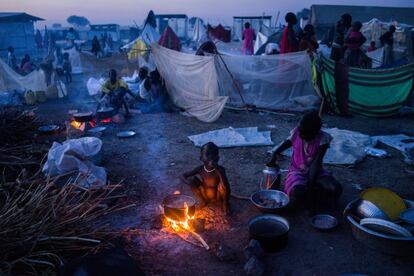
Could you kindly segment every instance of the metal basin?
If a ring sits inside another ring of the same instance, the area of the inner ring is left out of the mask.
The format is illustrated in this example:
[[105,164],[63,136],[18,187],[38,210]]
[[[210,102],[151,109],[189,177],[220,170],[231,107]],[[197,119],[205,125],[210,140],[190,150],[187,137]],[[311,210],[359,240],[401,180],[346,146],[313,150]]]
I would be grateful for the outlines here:
[[[350,223],[353,235],[359,241],[369,247],[385,254],[399,256],[414,256],[414,237],[407,238],[399,237],[392,236],[376,232],[365,227],[360,225],[356,218],[353,216],[357,215],[351,211],[346,217]],[[346,210],[351,209],[357,204],[358,199],[355,199],[346,206]],[[406,204],[409,208],[414,208],[414,201],[404,200]]]
[[261,212],[268,213],[275,213],[285,208],[289,203],[289,197],[283,192],[276,190],[259,190],[251,195],[251,201]]
[[254,217],[249,223],[249,230],[250,238],[259,241],[264,250],[268,252],[275,252],[280,250],[286,247],[288,243],[288,235],[290,228],[288,220],[280,216],[276,215],[271,215],[262,215]]

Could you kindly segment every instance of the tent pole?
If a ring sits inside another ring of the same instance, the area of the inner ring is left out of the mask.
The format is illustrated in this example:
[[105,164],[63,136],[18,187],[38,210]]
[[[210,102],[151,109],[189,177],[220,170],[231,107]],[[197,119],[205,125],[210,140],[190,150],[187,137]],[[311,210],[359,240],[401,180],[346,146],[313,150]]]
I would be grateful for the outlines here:
[[230,76],[232,80],[233,84],[235,87],[247,111],[248,111],[248,108],[246,103],[243,97],[239,87],[237,83],[224,60],[219,52],[216,49],[216,54],[218,55],[224,66],[226,70]]

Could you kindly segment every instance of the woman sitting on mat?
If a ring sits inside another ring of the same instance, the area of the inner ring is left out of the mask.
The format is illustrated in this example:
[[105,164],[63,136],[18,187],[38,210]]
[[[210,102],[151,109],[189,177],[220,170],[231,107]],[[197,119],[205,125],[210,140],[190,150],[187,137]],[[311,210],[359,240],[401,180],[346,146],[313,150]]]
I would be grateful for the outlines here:
[[330,173],[323,168],[323,159],[331,141],[332,137],[327,133],[321,130],[322,122],[317,112],[311,112],[304,115],[298,126],[291,131],[291,136],[275,150],[268,165],[276,165],[277,155],[291,147],[293,148],[292,159],[285,182],[284,191],[289,195],[292,206],[298,207],[304,205],[308,194],[317,202],[323,201],[327,203],[336,201],[342,193],[342,188],[339,182],[332,177]]

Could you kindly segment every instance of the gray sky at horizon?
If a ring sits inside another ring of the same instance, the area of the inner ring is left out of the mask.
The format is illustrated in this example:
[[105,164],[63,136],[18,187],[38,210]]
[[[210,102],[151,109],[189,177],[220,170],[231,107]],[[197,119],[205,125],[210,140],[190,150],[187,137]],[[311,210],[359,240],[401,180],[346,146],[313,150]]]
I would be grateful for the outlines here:
[[79,15],[87,17],[92,24],[111,23],[117,23],[121,25],[133,25],[135,20],[140,26],[151,8],[156,14],[171,13],[182,13],[186,14],[190,17],[195,16],[201,17],[208,22],[215,24],[219,23],[228,25],[232,23],[232,16],[241,15],[245,16],[250,15],[271,15],[275,18],[279,10],[282,18],[285,13],[289,11],[297,12],[303,8],[308,8],[313,4],[332,4],[355,5],[385,6],[408,7],[414,7],[414,0],[318,0],[304,0],[300,1],[282,0],[240,0],[236,1],[214,0],[97,0],[0,0],[0,12],[26,12],[46,19],[46,21],[38,25],[57,23],[66,24],[66,18],[71,15]]

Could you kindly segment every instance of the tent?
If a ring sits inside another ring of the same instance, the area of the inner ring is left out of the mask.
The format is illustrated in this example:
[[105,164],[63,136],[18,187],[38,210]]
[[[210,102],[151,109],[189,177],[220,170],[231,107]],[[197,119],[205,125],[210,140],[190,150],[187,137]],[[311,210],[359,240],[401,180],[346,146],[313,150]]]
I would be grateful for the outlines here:
[[208,34],[211,40],[219,40],[225,42],[230,42],[231,40],[231,31],[226,29],[220,24],[216,27],[214,29],[209,23],[207,27],[208,31]]
[[126,50],[130,50],[129,51],[128,55],[129,59],[136,59],[139,55],[143,55],[148,49],[150,45],[154,42],[158,41],[160,37],[159,33],[149,24],[146,24],[141,34],[138,38],[131,42],[123,46],[122,49]]
[[[274,110],[293,110],[300,111],[313,108],[319,99],[314,93],[311,82],[312,78],[310,59],[306,52],[302,52],[283,55],[263,56],[234,56],[220,55],[198,56],[169,50],[159,45],[152,44],[152,52],[157,68],[165,81],[168,92],[176,105],[184,109],[191,115],[204,122],[212,122],[218,119],[226,103],[242,108],[244,104],[254,105],[258,108]],[[237,84],[239,91],[233,81],[233,77]]]
[[199,44],[203,43],[208,40],[208,37],[207,30],[202,22],[203,21],[199,18],[197,18],[195,22],[193,31],[192,36],[192,41]]
[[267,36],[260,32],[258,32],[256,36],[256,38],[254,46],[254,53],[255,53],[267,42],[268,38]]
[[411,30],[413,26],[401,23],[395,21],[391,22],[383,22],[378,19],[374,18],[369,21],[363,24],[361,31],[367,40],[365,45],[368,47],[371,41],[375,41],[377,46],[377,47],[381,45],[380,38],[384,33],[388,31],[390,26],[392,25],[396,26],[396,31],[394,35],[394,55],[396,60],[401,58],[408,52],[408,54],[412,54],[412,49],[413,47],[411,37]]
[[267,44],[272,43],[279,44],[282,36],[282,31],[280,30],[270,36],[267,37],[267,41],[258,48],[257,51],[255,48],[255,55],[260,55],[264,53],[265,53],[265,51]]
[[414,64],[412,64],[390,69],[367,69],[351,68],[341,64],[335,64],[335,62],[323,56],[321,57],[321,72],[322,90],[326,100],[334,111],[338,113],[344,113],[344,110],[351,114],[373,117],[383,117],[392,116],[398,114],[400,110],[407,100],[413,88]]
[[167,26],[163,33],[158,42],[158,44],[169,49],[173,50],[180,51],[181,47],[179,38],[177,36],[172,29],[168,26]]
[[16,90],[22,91],[26,90],[39,91],[46,91],[47,88],[45,80],[45,73],[41,70],[35,70],[27,75],[23,76],[19,74],[7,65],[4,61],[0,59],[0,92],[10,92]]

